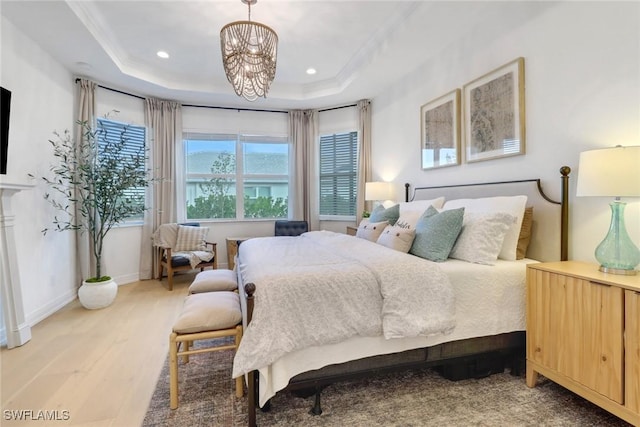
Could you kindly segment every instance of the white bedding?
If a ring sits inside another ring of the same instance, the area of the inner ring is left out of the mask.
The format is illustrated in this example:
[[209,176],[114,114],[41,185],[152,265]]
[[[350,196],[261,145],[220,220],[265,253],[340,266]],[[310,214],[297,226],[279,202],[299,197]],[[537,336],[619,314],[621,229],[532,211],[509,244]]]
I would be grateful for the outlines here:
[[261,238],[251,239],[243,243],[239,264],[243,283],[253,282],[257,284],[256,299],[252,321],[246,330],[234,360],[233,376],[237,377],[252,370],[264,368],[286,354],[309,347],[336,343],[352,337],[373,337],[383,335],[387,338],[398,338],[436,335],[451,332],[455,325],[453,290],[447,277],[435,263],[396,251],[365,240],[327,231],[314,231],[295,237]]
[[[446,342],[475,337],[495,335],[502,333],[525,330],[525,286],[526,264],[536,261],[526,259],[518,261],[506,261],[498,260],[495,266],[478,265],[451,259],[437,265],[448,276],[455,295],[456,328],[449,334],[397,339],[386,339],[382,336],[352,337],[338,343],[312,346],[287,353],[278,358],[267,366],[259,368],[259,403],[262,407],[276,392],[284,388],[292,377],[301,373],[332,364],[339,363],[375,355],[393,353],[416,348],[432,346]],[[250,277],[243,277],[243,259],[239,259],[239,277],[246,283]],[[347,238],[356,241],[361,239]]]

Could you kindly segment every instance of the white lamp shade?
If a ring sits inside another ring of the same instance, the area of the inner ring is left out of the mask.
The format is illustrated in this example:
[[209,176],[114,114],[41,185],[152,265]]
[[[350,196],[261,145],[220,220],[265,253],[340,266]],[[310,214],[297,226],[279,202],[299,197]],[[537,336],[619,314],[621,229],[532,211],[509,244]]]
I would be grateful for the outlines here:
[[381,201],[390,200],[392,196],[392,184],[387,182],[365,182],[365,200],[370,201]]
[[619,146],[611,148],[599,149],[582,152],[579,159],[577,189],[576,196],[621,197],[640,197],[640,146]]

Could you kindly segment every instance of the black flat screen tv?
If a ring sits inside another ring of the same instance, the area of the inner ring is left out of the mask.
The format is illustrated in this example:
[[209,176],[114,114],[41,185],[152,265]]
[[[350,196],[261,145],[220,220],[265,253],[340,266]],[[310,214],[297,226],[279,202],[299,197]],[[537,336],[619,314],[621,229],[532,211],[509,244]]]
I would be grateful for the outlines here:
[[11,92],[4,88],[0,87],[0,174],[7,174],[7,162],[8,146],[9,132],[10,116]]

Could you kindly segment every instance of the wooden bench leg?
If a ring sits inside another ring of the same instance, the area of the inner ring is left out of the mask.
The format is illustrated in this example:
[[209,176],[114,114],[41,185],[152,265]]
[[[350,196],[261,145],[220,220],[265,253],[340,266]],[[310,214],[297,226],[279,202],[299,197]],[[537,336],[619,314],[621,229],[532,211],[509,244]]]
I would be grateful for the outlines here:
[[[243,395],[243,380],[244,376],[239,376],[241,377],[236,378],[236,397],[241,398]],[[235,343],[235,351],[237,351],[239,345],[242,337],[243,331],[242,325],[238,325],[236,328]]]
[[[188,351],[192,348],[193,344],[193,341],[185,341],[183,342],[184,350],[182,351],[186,352]],[[185,363],[185,364],[189,362],[189,356],[188,354],[184,354],[182,357],[183,363]]]
[[170,408],[175,410],[178,406],[178,344],[176,341],[177,334],[174,331],[170,336],[169,350],[170,386]]

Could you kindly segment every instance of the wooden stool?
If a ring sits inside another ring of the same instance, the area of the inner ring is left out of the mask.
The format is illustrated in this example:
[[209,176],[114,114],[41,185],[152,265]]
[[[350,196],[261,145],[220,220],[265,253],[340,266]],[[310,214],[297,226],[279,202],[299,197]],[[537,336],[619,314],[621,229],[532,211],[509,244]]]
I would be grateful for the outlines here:
[[[184,363],[188,363],[188,356],[192,354],[233,349],[237,351],[242,335],[242,317],[239,296],[236,292],[223,291],[194,294],[186,297],[182,311],[174,325],[170,335],[169,352],[170,374],[170,408],[175,410],[178,406],[178,356],[182,356]],[[235,337],[234,344],[195,349],[191,349],[193,341],[223,337]],[[243,376],[236,378],[236,397],[243,397]]]
[[199,272],[195,277],[189,288],[188,293],[193,294],[208,292],[229,291],[237,291],[237,277],[236,272],[226,269],[216,269],[214,270],[207,270]]

